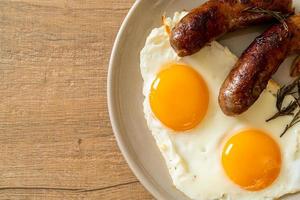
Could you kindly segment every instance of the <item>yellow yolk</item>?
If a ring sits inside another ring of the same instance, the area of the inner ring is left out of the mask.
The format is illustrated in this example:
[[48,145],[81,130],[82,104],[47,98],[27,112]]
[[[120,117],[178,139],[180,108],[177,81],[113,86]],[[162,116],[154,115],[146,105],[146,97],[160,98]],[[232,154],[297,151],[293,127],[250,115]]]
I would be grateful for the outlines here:
[[150,95],[150,105],[155,116],[166,126],[176,131],[185,131],[193,128],[198,125],[205,116],[208,107],[209,97],[207,86],[201,76],[193,69],[187,65],[176,63],[171,63],[164,67],[164,68],[157,76],[152,85]]
[[231,137],[227,142],[223,150],[222,157],[222,163],[226,173],[233,182],[245,189],[251,191],[256,191],[261,190],[271,185],[275,181],[278,176],[280,172],[281,164],[281,154],[280,149],[277,143],[270,136],[263,132],[255,130],[248,130],[239,133]]

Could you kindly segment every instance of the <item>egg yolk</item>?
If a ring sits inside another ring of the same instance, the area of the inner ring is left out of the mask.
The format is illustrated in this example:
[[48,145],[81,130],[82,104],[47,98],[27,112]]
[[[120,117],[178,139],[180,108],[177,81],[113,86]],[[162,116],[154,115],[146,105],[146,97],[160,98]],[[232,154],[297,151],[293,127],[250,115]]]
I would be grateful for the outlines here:
[[166,126],[176,131],[185,131],[193,128],[198,125],[203,118],[204,118],[208,108],[209,96],[207,87],[202,77],[192,68],[184,64],[175,63],[171,63],[166,65],[162,71],[157,76],[152,85],[150,95],[150,105],[153,112],[158,119]]
[[230,138],[225,145],[222,155],[222,163],[226,173],[231,180],[238,185],[247,190],[252,191],[256,191],[261,190],[271,185],[275,181],[278,176],[280,172],[281,166],[281,154],[280,149],[277,143],[270,136],[263,132],[256,130],[246,130],[235,135]]

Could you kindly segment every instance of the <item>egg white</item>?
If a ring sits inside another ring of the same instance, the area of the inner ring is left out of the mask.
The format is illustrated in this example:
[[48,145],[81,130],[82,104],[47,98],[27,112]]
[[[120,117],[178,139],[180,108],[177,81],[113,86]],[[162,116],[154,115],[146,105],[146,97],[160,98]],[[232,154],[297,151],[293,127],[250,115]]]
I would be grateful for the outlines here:
[[[282,117],[268,123],[264,121],[272,116],[276,111],[276,98],[273,94],[277,93],[278,87],[274,82],[270,82],[267,89],[262,94],[258,101],[245,113],[238,117],[229,117],[224,115],[220,109],[218,103],[218,94],[220,86],[237,59],[229,50],[216,42],[213,42],[194,55],[183,58],[179,58],[171,47],[169,41],[169,37],[163,26],[162,27],[153,29],[151,33],[148,37],[140,56],[140,62],[141,73],[144,80],[144,84],[143,93],[145,97],[144,106],[145,117],[148,125],[165,160],[175,187],[192,199],[199,200],[211,200],[215,199],[234,200],[251,200],[274,199],[290,193],[294,193],[300,190],[300,125],[297,125],[290,129],[283,138],[279,137],[283,130],[286,124],[290,123],[291,117]],[[153,114],[149,102],[149,95],[152,83],[163,65],[169,62],[184,62],[194,68],[204,79],[208,87],[210,99],[208,110],[205,118],[197,127],[193,129],[180,134],[176,133],[162,124]],[[279,145],[282,153],[282,168],[279,176],[273,184],[264,190],[253,192],[247,191],[234,184],[226,175],[223,170],[220,157],[224,143],[228,138],[242,129],[247,129],[249,128],[260,129],[270,134]],[[183,12],[181,13],[175,13],[173,19],[167,17],[166,22],[171,28],[187,13]]]

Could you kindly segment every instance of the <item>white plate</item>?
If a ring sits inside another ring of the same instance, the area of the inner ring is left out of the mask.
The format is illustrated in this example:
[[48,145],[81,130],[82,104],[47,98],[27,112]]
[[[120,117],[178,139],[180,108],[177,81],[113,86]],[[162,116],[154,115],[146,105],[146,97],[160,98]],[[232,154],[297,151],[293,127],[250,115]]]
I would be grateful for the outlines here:
[[[112,126],[120,148],[123,154],[132,170],[145,187],[158,199],[167,200],[190,200],[173,186],[164,161],[147,126],[144,117],[142,104],[143,100],[142,87],[143,83],[139,68],[139,53],[144,45],[147,36],[153,28],[161,25],[161,17],[164,13],[171,17],[175,11],[188,10],[201,4],[206,1],[202,0],[137,0],[127,16],[122,26],[116,39],[111,58],[108,77],[108,102]],[[241,53],[266,26],[254,27],[228,34],[219,41],[230,48],[233,53],[240,55]],[[285,62],[283,67],[276,74],[275,79],[281,83],[285,81],[288,76],[288,67],[291,63],[292,57]],[[300,10],[300,0],[294,0],[297,8]],[[296,196],[285,199],[295,200],[300,198],[300,194]]]

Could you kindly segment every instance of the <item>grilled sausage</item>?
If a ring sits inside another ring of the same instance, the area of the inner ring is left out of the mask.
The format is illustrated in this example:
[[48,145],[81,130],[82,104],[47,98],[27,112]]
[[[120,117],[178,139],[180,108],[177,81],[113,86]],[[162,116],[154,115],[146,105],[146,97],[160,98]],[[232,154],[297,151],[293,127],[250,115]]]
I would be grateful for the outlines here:
[[201,6],[193,10],[178,23],[172,30],[170,40],[171,45],[180,57],[187,56],[197,52],[207,43],[213,41],[227,32],[255,24],[260,24],[272,20],[270,15],[262,13],[253,13],[246,10],[254,7],[281,12],[285,14],[291,14],[295,11],[292,7],[292,0],[210,0]]
[[257,37],[253,43],[246,49],[230,73],[220,89],[219,98],[219,103],[222,110],[225,114],[231,116],[240,114],[246,111],[259,97],[262,92],[266,87],[271,77],[277,70],[280,65],[289,54],[296,52],[300,50],[300,15],[296,15],[287,19],[286,23],[287,27],[286,28],[282,22],[274,25],[264,32],[261,36]]
[[300,56],[298,56],[293,62],[292,67],[291,65],[290,76],[293,77],[299,77],[300,75]]

